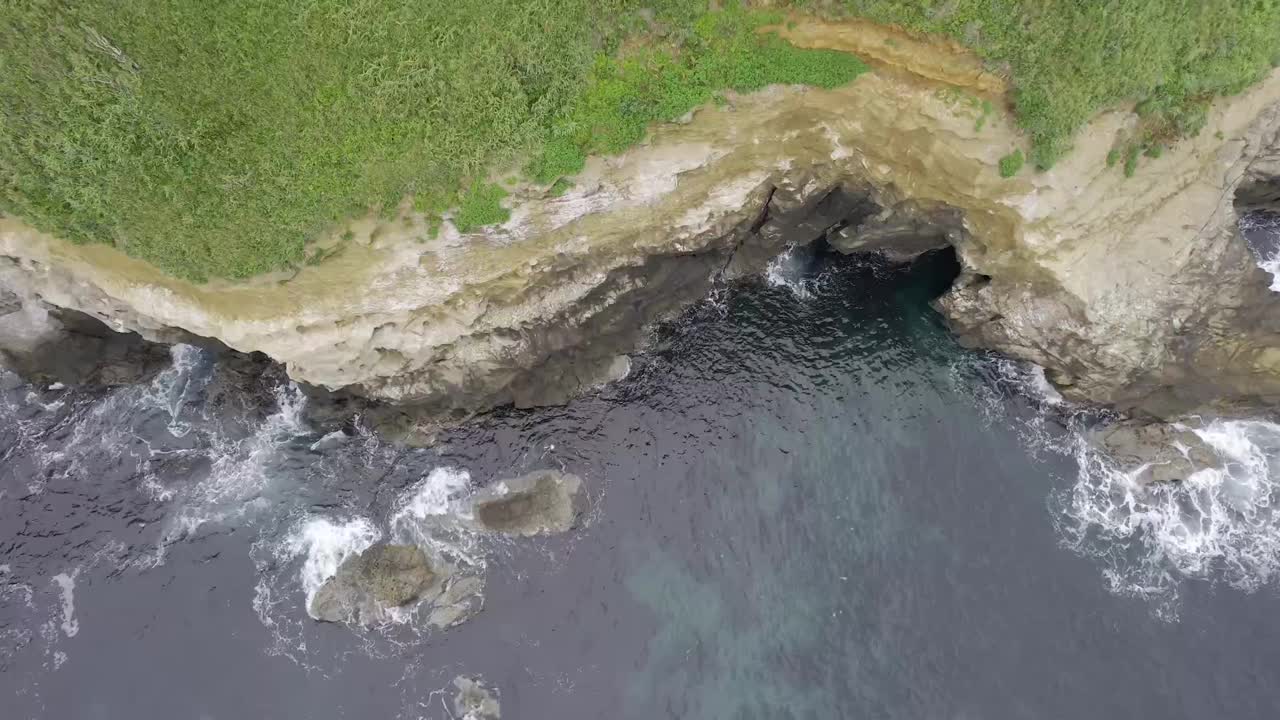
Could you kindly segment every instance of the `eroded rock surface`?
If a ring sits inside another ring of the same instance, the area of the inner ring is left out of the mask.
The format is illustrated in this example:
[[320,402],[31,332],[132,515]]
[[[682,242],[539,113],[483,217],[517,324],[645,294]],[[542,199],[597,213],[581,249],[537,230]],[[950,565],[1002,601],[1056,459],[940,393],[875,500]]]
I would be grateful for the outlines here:
[[474,501],[473,512],[476,521],[483,529],[506,534],[524,536],[568,531],[579,513],[575,506],[582,480],[575,475],[549,470],[539,470],[514,479],[504,480],[478,494]]
[[75,246],[41,235],[12,219],[0,221],[0,256],[10,257],[24,291],[161,341],[181,331],[272,356],[300,381],[350,395],[418,405],[430,412],[455,416],[501,404],[532,405],[556,402],[601,383],[641,338],[641,326],[703,296],[717,279],[758,270],[785,245],[826,237],[837,247],[906,257],[943,242],[954,244],[965,273],[939,306],[964,342],[1035,361],[1071,400],[1111,404],[1133,413],[1168,418],[1194,410],[1243,411],[1280,401],[1280,311],[1237,228],[1233,198],[1246,181],[1243,203],[1268,203],[1280,124],[1280,70],[1243,94],[1214,101],[1205,129],[1154,159],[1144,159],[1132,179],[1106,164],[1106,155],[1133,133],[1137,116],[1124,110],[1104,113],[1077,134],[1074,150],[1051,171],[1004,179],[997,172],[999,158],[1026,143],[1002,111],[978,121],[977,98],[1002,106],[1004,86],[975,59],[952,45],[926,43],[865,23],[801,23],[782,31],[795,44],[860,52],[878,69],[834,91],[779,86],[696,112],[689,122],[658,127],[647,144],[616,158],[594,159],[562,198],[530,186],[512,192],[510,222],[463,236],[448,224],[436,239],[426,239],[426,219],[408,212],[393,221],[364,220],[350,225],[355,238],[330,259],[285,278],[192,286],[104,246]]

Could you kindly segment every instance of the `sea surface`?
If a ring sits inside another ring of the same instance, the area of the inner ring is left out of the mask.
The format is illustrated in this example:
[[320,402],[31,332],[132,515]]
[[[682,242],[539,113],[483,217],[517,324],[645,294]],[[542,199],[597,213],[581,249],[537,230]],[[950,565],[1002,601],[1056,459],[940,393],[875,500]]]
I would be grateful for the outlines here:
[[[197,347],[174,347],[172,367],[148,383],[104,392],[28,385],[4,375],[0,404],[0,718],[175,720],[454,718],[452,679],[461,674],[478,677],[500,694],[503,719],[1063,718],[1260,719],[1280,717],[1280,560],[1279,427],[1263,421],[1210,421],[1200,432],[1229,464],[1174,485],[1144,490],[1082,442],[1082,431],[1104,418],[1063,403],[1035,368],[960,348],[928,304],[956,273],[954,257],[940,252],[905,269],[798,249],[779,258],[766,277],[726,286],[679,318],[654,328],[627,378],[562,407],[494,412],[444,434],[432,449],[395,447],[365,428],[325,435],[306,425],[304,396],[276,370],[254,377]],[[411,610],[383,627],[362,630],[311,620],[306,600],[346,556],[380,539],[420,543],[484,582],[484,606],[456,628],[435,631]],[[544,538],[506,539],[436,529],[479,487],[547,467],[582,476],[587,509],[573,532]]]

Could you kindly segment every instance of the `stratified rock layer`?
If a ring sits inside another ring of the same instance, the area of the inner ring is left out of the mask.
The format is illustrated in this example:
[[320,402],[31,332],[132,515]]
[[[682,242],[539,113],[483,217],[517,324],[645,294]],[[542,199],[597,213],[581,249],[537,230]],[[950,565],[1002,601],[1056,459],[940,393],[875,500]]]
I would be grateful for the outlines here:
[[616,158],[593,160],[563,198],[529,187],[513,192],[510,222],[465,236],[449,227],[429,241],[424,218],[407,213],[391,222],[360,221],[338,255],[286,278],[192,286],[104,246],[75,246],[41,235],[13,219],[0,221],[0,254],[13,260],[24,292],[161,341],[181,331],[218,339],[240,351],[262,351],[286,365],[292,377],[313,385],[445,413],[555,402],[616,376],[622,354],[639,343],[641,325],[703,296],[718,277],[755,271],[787,244],[827,237],[838,248],[907,256],[942,242],[955,244],[964,269],[959,285],[938,303],[963,341],[1040,363],[1068,397],[1165,417],[1196,409],[1240,410],[1280,400],[1280,312],[1236,227],[1234,196],[1241,179],[1249,179],[1248,202],[1266,203],[1280,121],[1280,70],[1244,94],[1215,101],[1204,131],[1141,165],[1131,179],[1104,161],[1137,123],[1130,111],[1105,112],[1077,135],[1074,151],[1050,172],[999,178],[998,159],[1026,143],[1003,112],[979,119],[980,98],[1002,104],[1003,84],[955,46],[928,44],[866,24],[800,23],[782,33],[796,44],[860,52],[878,68],[846,87],[829,91],[778,86],[695,114],[689,122],[658,127],[647,144]]

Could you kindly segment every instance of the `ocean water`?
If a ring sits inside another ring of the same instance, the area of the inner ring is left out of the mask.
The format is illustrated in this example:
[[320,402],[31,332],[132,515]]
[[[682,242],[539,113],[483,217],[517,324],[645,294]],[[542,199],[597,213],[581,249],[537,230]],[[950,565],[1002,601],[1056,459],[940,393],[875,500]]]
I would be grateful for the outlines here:
[[[491,413],[445,434],[434,449],[396,448],[367,430],[322,435],[304,422],[304,396],[276,371],[252,377],[198,348],[175,347],[172,367],[149,384],[95,394],[76,388],[34,388],[6,375],[0,399],[0,677],[3,718],[452,718],[453,677],[475,675],[500,692],[503,718],[951,718],[1280,718],[1280,595],[1280,519],[1275,517],[1280,427],[1261,421],[1210,421],[1200,432],[1228,463],[1175,486],[1143,489],[1080,440],[1100,416],[1064,404],[1036,369],[958,347],[928,304],[957,269],[949,254],[934,254],[906,270],[796,248],[778,260],[765,277],[724,288],[677,319],[654,328],[626,379],[563,407]],[[417,543],[483,590],[483,602],[463,624],[438,631],[412,607],[367,630],[316,622],[307,615],[308,600],[346,556],[380,540]],[[575,530],[560,536],[509,540],[474,533],[464,521],[468,495],[491,483],[546,467],[582,476],[587,509]]]
[[1259,265],[1274,277],[1271,287],[1272,291],[1280,291],[1280,215],[1274,213],[1256,212],[1241,218],[1241,228],[1258,259]]

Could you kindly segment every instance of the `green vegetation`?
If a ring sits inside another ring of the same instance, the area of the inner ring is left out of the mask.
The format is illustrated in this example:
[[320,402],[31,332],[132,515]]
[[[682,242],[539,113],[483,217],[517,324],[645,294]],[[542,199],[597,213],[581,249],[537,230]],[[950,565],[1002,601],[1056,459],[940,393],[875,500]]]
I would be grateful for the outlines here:
[[643,43],[627,48],[617,57],[601,56],[593,67],[586,90],[551,127],[548,140],[526,169],[534,180],[545,184],[581,170],[587,154],[620,152],[642,139],[653,121],[676,119],[691,109],[718,98],[723,89],[746,92],[777,83],[802,84],[830,88],[847,83],[867,68],[855,56],[823,50],[800,50],[771,35],[760,35],[755,31],[764,24],[781,22],[781,16],[741,11],[724,11],[700,15],[691,25],[681,44]]
[[[722,0],[723,11],[707,12],[707,0],[222,0],[0,0],[0,209],[76,242],[108,242],[186,278],[244,277],[305,261],[304,245],[345,218],[376,208],[390,213],[406,195],[428,216],[431,236],[447,211],[463,229],[503,220],[502,190],[489,173],[520,165],[528,178],[562,190],[590,153],[616,153],[639,141],[654,121],[675,119],[703,103],[725,103],[725,90],[749,91],[776,82],[837,86],[866,69],[850,55],[795,48],[759,28],[786,18]],[[1069,148],[1072,132],[1098,109],[1124,101],[1137,101],[1144,120],[1134,148],[1158,148],[1200,128],[1212,96],[1241,90],[1280,58],[1280,0],[838,0],[840,12],[954,37],[1012,76],[1017,117],[1032,139],[1031,163],[1047,168]],[[832,1],[793,0],[773,3],[830,15]],[[974,127],[984,127],[990,110],[977,107]],[[1141,150],[1125,154],[1129,173]]]
[[995,109],[990,100],[980,99],[957,88],[943,87],[936,92],[937,97],[959,112],[966,112],[972,115],[975,120],[974,128],[976,132],[981,132]]
[[562,177],[555,181],[548,191],[548,194],[552,197],[560,197],[567,193],[572,188],[574,183],[566,178]]
[[488,172],[526,156],[536,177],[550,182],[579,168],[585,152],[617,152],[640,139],[651,121],[677,118],[723,89],[751,90],[772,82],[804,82],[831,87],[849,81],[864,67],[849,55],[797,49],[755,29],[781,17],[740,10],[708,13],[702,0],[298,0],[199,2],[192,0],[0,0],[0,211],[21,216],[46,231],[80,242],[108,242],[186,278],[244,277],[303,261],[305,243],[347,217],[377,206],[390,213],[405,195],[435,218],[452,207],[463,230],[503,220],[502,189],[488,183]]
[[1133,177],[1136,172],[1137,166],[1142,147],[1135,143],[1129,145],[1125,153],[1124,174],[1127,177]]
[[[838,0],[843,13],[899,25],[914,31],[945,34],[974,49],[997,69],[1006,69],[1013,81],[1012,101],[1019,121],[1034,142],[1030,160],[1041,168],[1048,168],[1069,149],[1073,132],[1098,111],[1124,101],[1138,101],[1145,118],[1138,142],[1149,147],[1197,132],[1203,125],[1208,102],[1216,95],[1236,93],[1257,80],[1274,64],[1280,43],[1280,0],[958,0]],[[822,12],[830,3],[823,0],[803,0],[799,4]]]
[[476,183],[462,196],[460,205],[454,219],[454,223],[460,232],[467,232],[486,225],[504,222],[509,218],[509,212],[500,204],[508,193],[497,184]]
[[975,122],[975,132],[981,132],[989,118],[994,111],[994,107],[990,100],[983,99],[980,105],[980,113]]
[[1021,149],[1017,149],[1012,152],[1002,157],[999,161],[999,174],[1005,178],[1010,178],[1016,175],[1023,168],[1025,160],[1024,155]]

